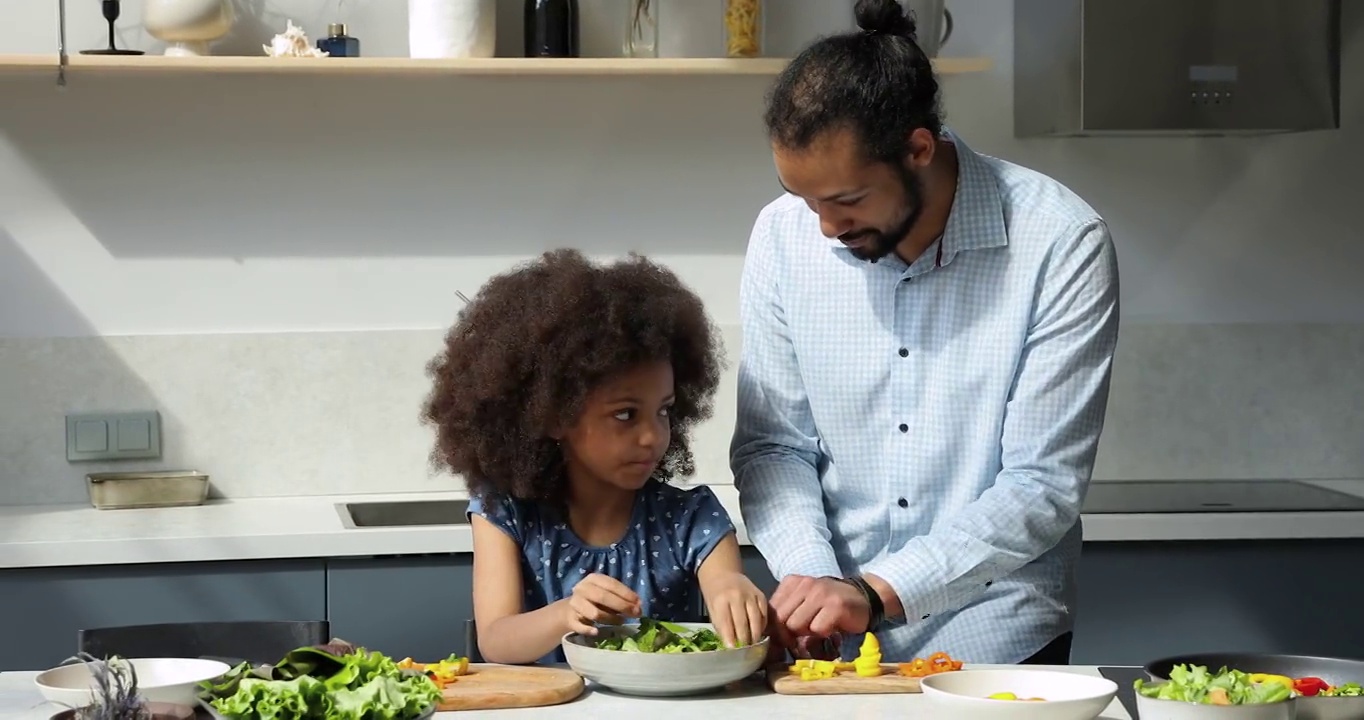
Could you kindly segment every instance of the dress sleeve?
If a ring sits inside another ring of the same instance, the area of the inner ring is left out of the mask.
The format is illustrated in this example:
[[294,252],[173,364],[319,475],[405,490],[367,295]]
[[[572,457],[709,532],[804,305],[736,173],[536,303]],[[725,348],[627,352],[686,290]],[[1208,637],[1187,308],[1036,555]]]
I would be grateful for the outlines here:
[[684,542],[685,549],[683,559],[687,571],[694,574],[712,551],[727,535],[735,531],[731,518],[710,487],[702,485],[679,493],[679,510],[674,511],[677,515],[675,531],[679,533],[678,539]]
[[504,532],[512,539],[519,544],[523,544],[523,540],[521,515],[514,501],[510,498],[492,497],[483,498],[479,497],[470,497],[466,517],[477,514]]

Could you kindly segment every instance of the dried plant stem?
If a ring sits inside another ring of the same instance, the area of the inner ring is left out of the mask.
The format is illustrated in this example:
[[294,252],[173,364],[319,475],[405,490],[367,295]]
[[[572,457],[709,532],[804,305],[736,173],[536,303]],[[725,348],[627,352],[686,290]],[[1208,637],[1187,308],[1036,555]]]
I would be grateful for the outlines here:
[[634,35],[638,37],[641,33],[644,21],[648,18],[651,11],[652,0],[632,0],[634,9],[632,26]]

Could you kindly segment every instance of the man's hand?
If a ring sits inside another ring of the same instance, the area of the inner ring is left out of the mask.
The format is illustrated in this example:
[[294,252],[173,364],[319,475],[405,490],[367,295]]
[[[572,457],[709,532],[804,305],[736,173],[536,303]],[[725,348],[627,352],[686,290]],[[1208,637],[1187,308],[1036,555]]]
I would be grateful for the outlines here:
[[776,618],[775,612],[769,608],[767,615],[768,621],[767,635],[769,639],[768,664],[787,664],[789,655],[790,660],[810,659],[821,660],[836,660],[840,658],[843,639],[839,634],[824,638],[809,636],[794,637],[787,632],[785,627]]
[[784,644],[794,648],[794,639],[805,636],[831,637],[839,633],[851,634],[865,632],[868,628],[871,612],[870,606],[862,592],[853,586],[835,579],[790,575],[782,580],[769,601]]

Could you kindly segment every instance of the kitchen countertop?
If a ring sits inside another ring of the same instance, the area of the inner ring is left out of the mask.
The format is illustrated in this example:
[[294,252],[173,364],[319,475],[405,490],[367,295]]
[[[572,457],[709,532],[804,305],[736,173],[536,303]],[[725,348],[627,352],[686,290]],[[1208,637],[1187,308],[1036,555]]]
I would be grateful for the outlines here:
[[[468,525],[350,529],[345,527],[335,505],[346,502],[411,501],[465,498],[462,492],[389,495],[321,496],[216,500],[201,506],[137,510],[96,510],[87,505],[0,506],[0,568],[10,568],[268,559],[459,553],[472,550]],[[1132,541],[1364,538],[1364,511],[1345,512],[1149,513],[1086,515],[1082,517],[1085,541]],[[735,519],[741,544],[750,544],[739,517],[737,493],[732,486],[711,486]],[[1314,481],[1314,484],[1364,497],[1364,480]]]
[[[801,696],[783,696],[767,691],[759,681],[749,680],[732,686],[721,693],[705,696],[671,699],[632,698],[590,688],[578,701],[554,707],[437,713],[440,718],[495,718],[509,720],[528,718],[549,718],[553,720],[597,720],[604,717],[648,716],[652,720],[693,720],[697,717],[779,717],[785,720],[807,720],[893,718],[900,720],[927,720],[932,717],[929,706],[920,694]],[[33,684],[34,672],[0,672],[0,718],[19,720],[47,720],[60,708],[45,704]],[[1099,720],[1132,720],[1116,698]],[[1099,677],[1098,668],[1085,666],[1050,667],[1030,666],[1034,669],[1062,670]]]

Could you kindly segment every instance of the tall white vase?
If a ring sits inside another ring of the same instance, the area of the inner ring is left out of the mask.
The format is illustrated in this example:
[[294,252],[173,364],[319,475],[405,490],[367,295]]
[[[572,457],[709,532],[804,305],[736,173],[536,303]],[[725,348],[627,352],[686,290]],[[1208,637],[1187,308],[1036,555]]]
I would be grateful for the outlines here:
[[409,22],[409,53],[411,58],[485,58],[494,56],[496,36],[496,0],[408,0]]
[[168,44],[164,55],[173,56],[195,56],[208,55],[210,43],[223,37],[232,27],[235,21],[235,14],[231,0],[143,0],[143,24],[150,35]]

